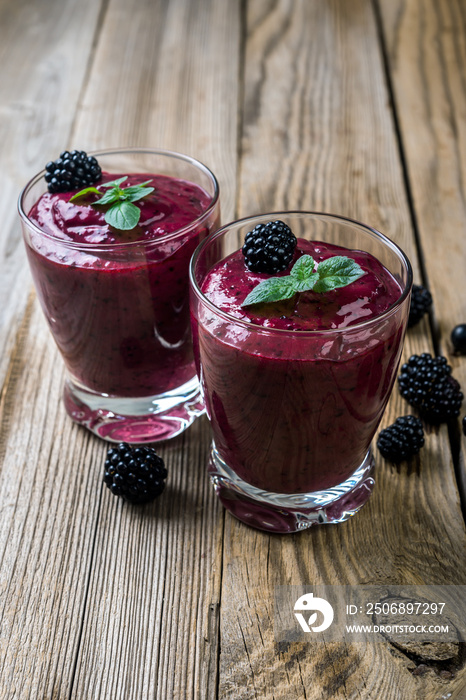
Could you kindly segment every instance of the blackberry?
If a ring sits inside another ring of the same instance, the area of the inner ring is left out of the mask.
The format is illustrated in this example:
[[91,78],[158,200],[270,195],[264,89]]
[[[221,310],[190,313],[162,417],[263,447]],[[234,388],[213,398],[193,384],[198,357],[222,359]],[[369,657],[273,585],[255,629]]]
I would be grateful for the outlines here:
[[419,453],[420,450],[424,444],[424,433],[422,424],[420,419],[412,415],[406,415],[396,419],[394,423],[380,432],[377,442],[377,446],[382,456],[392,462],[397,463],[405,460]]
[[95,157],[87,155],[85,151],[72,150],[71,152],[65,151],[61,153],[59,158],[46,164],[46,168],[45,179],[48,184],[48,191],[51,193],[66,192],[87,187],[96,183],[101,179],[101,169]]
[[408,327],[411,327],[417,324],[422,318],[432,305],[432,296],[428,289],[421,285],[413,285],[411,299],[408,321]]
[[463,397],[459,383],[451,375],[451,368],[445,357],[441,356],[433,358],[428,352],[420,355],[413,355],[402,367],[398,380],[400,393],[412,406],[418,409],[421,416],[430,423],[439,423],[444,422],[459,415]]
[[297,243],[297,239],[288,226],[280,220],[258,225],[246,235],[242,250],[246,265],[250,271],[255,272],[274,274],[287,268],[293,257]]
[[466,354],[466,324],[462,324],[455,326],[451,333],[451,341],[453,345],[455,352],[462,354]]
[[132,503],[146,503],[156,498],[164,490],[167,471],[163,461],[152,448],[139,446],[134,448],[124,442],[109,450],[105,463],[104,482],[114,494]]

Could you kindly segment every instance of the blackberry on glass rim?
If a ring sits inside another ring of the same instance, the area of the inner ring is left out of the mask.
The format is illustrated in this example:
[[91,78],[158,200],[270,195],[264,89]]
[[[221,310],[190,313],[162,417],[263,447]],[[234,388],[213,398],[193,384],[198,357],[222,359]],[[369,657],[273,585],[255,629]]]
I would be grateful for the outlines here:
[[58,159],[48,162],[46,166],[45,180],[48,184],[48,191],[51,193],[66,192],[96,184],[101,178],[102,174],[100,166],[97,160],[94,156],[88,156],[85,151],[72,150],[74,151],[63,151]]
[[273,274],[283,271],[287,268],[293,257],[297,243],[297,239],[291,230],[284,222],[277,220],[258,225],[246,235],[242,249],[247,268],[253,272]]

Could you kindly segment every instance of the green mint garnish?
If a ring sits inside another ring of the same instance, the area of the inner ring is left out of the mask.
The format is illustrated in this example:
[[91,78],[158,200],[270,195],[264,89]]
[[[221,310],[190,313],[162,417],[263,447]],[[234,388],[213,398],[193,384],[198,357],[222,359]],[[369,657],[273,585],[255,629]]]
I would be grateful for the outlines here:
[[289,299],[297,293],[311,290],[321,293],[330,291],[337,288],[347,286],[365,274],[361,267],[352,259],[344,256],[335,256],[324,260],[316,266],[314,259],[309,255],[303,255],[296,262],[291,270],[289,275],[280,277],[270,277],[260,282],[248,295],[241,306],[248,306],[254,304],[273,302]]
[[90,193],[102,195],[93,205],[111,205],[105,214],[105,221],[113,227],[122,230],[131,230],[139,223],[141,210],[132,203],[141,199],[154,191],[154,187],[147,187],[151,180],[145,182],[138,185],[121,188],[122,183],[127,179],[127,175],[111,182],[104,183],[100,186],[108,189],[103,195],[101,191],[94,187],[88,187],[75,194],[70,200],[71,201]]

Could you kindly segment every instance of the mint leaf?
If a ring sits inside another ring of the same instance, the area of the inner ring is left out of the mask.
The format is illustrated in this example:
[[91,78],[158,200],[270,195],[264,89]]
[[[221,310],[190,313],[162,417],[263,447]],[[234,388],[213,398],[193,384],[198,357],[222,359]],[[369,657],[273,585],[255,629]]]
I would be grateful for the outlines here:
[[122,230],[130,230],[136,226],[139,221],[140,215],[140,209],[130,202],[126,201],[120,201],[113,205],[105,214],[105,220],[107,223],[115,228]]
[[141,199],[154,191],[154,187],[146,187],[136,186],[134,187],[130,187],[123,189],[124,195],[126,200],[132,202],[137,201]]
[[284,277],[272,277],[262,281],[251,291],[243,302],[242,306],[278,301],[290,298],[297,292],[289,276]]
[[116,188],[106,191],[103,196],[92,204],[98,204],[102,205],[114,203],[120,201],[122,199],[118,192]]
[[120,185],[125,181],[126,181],[128,176],[124,176],[114,181],[103,183],[102,182],[101,186],[107,188],[114,187],[119,188]]
[[69,201],[74,201],[82,196],[86,195],[90,193],[98,194],[101,195],[100,191],[96,188],[91,186],[84,189],[72,196]]
[[291,270],[289,276],[271,277],[261,281],[247,296],[241,306],[247,306],[253,304],[275,302],[291,298],[294,294],[311,290],[320,293],[330,291],[337,288],[346,286],[365,274],[361,267],[352,259],[344,256],[334,256],[323,261],[316,266],[318,270],[314,271],[315,263],[312,256],[305,254],[298,259]]
[[295,291],[300,292],[308,291],[312,289],[318,279],[318,274],[313,272],[315,264],[314,259],[309,255],[305,254],[297,260],[290,272],[290,276],[293,280]]
[[290,276],[291,276],[299,280],[303,280],[308,278],[313,273],[315,265],[314,259],[308,254],[304,254],[297,260],[290,272]]
[[145,187],[147,185],[152,182],[152,179],[150,179],[146,181],[137,185],[131,186],[124,188],[125,193],[129,192],[130,191]]
[[[138,224],[141,214],[140,209],[133,204],[133,202],[140,200],[154,191],[154,187],[145,187],[153,180],[148,180],[143,183],[125,188],[119,186],[128,179],[126,175],[111,182],[102,183],[101,187],[107,188],[107,190],[99,199],[92,203],[94,205],[111,205],[105,214],[105,221],[113,227],[122,230],[130,230]],[[102,194],[100,190],[94,187],[88,187],[74,195],[69,201],[72,201],[87,193]]]
[[365,273],[354,260],[344,256],[334,256],[323,261],[319,264],[317,269],[318,279],[314,285],[313,290],[316,292],[323,292],[330,291],[336,288],[344,287],[360,278]]

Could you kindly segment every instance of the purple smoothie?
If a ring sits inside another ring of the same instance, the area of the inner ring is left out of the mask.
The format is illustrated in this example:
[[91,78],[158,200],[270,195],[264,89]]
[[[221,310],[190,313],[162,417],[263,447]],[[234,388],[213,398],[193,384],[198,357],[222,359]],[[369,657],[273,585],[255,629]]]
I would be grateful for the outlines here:
[[218,454],[240,479],[259,489],[285,494],[319,491],[340,484],[362,464],[391,392],[401,351],[404,325],[400,314],[388,314],[382,323],[379,318],[401,297],[402,289],[392,275],[371,254],[324,243],[299,239],[295,259],[307,252],[318,262],[331,256],[342,255],[353,258],[366,273],[348,286],[322,294],[307,292],[285,301],[242,308],[241,304],[253,287],[269,275],[251,272],[245,267],[242,253],[238,251],[214,266],[207,274],[200,289],[216,307],[238,319],[238,323],[228,322],[225,317],[207,312],[195,322],[195,345],[207,410],[211,422]]
[[[32,231],[27,251],[37,292],[51,330],[74,382],[94,392],[123,397],[140,397],[160,394],[186,383],[195,375],[189,321],[188,292],[188,266],[190,257],[198,244],[218,223],[213,215],[204,219],[201,224],[190,226],[209,209],[213,199],[202,189],[193,183],[167,176],[144,174],[130,174],[123,187],[152,180],[153,194],[135,203],[142,210],[139,225],[130,231],[115,230],[104,221],[106,206],[91,206],[97,195],[71,202],[74,192],[42,195],[29,212],[29,217],[46,235]],[[115,180],[123,175],[103,173],[102,183]]]

